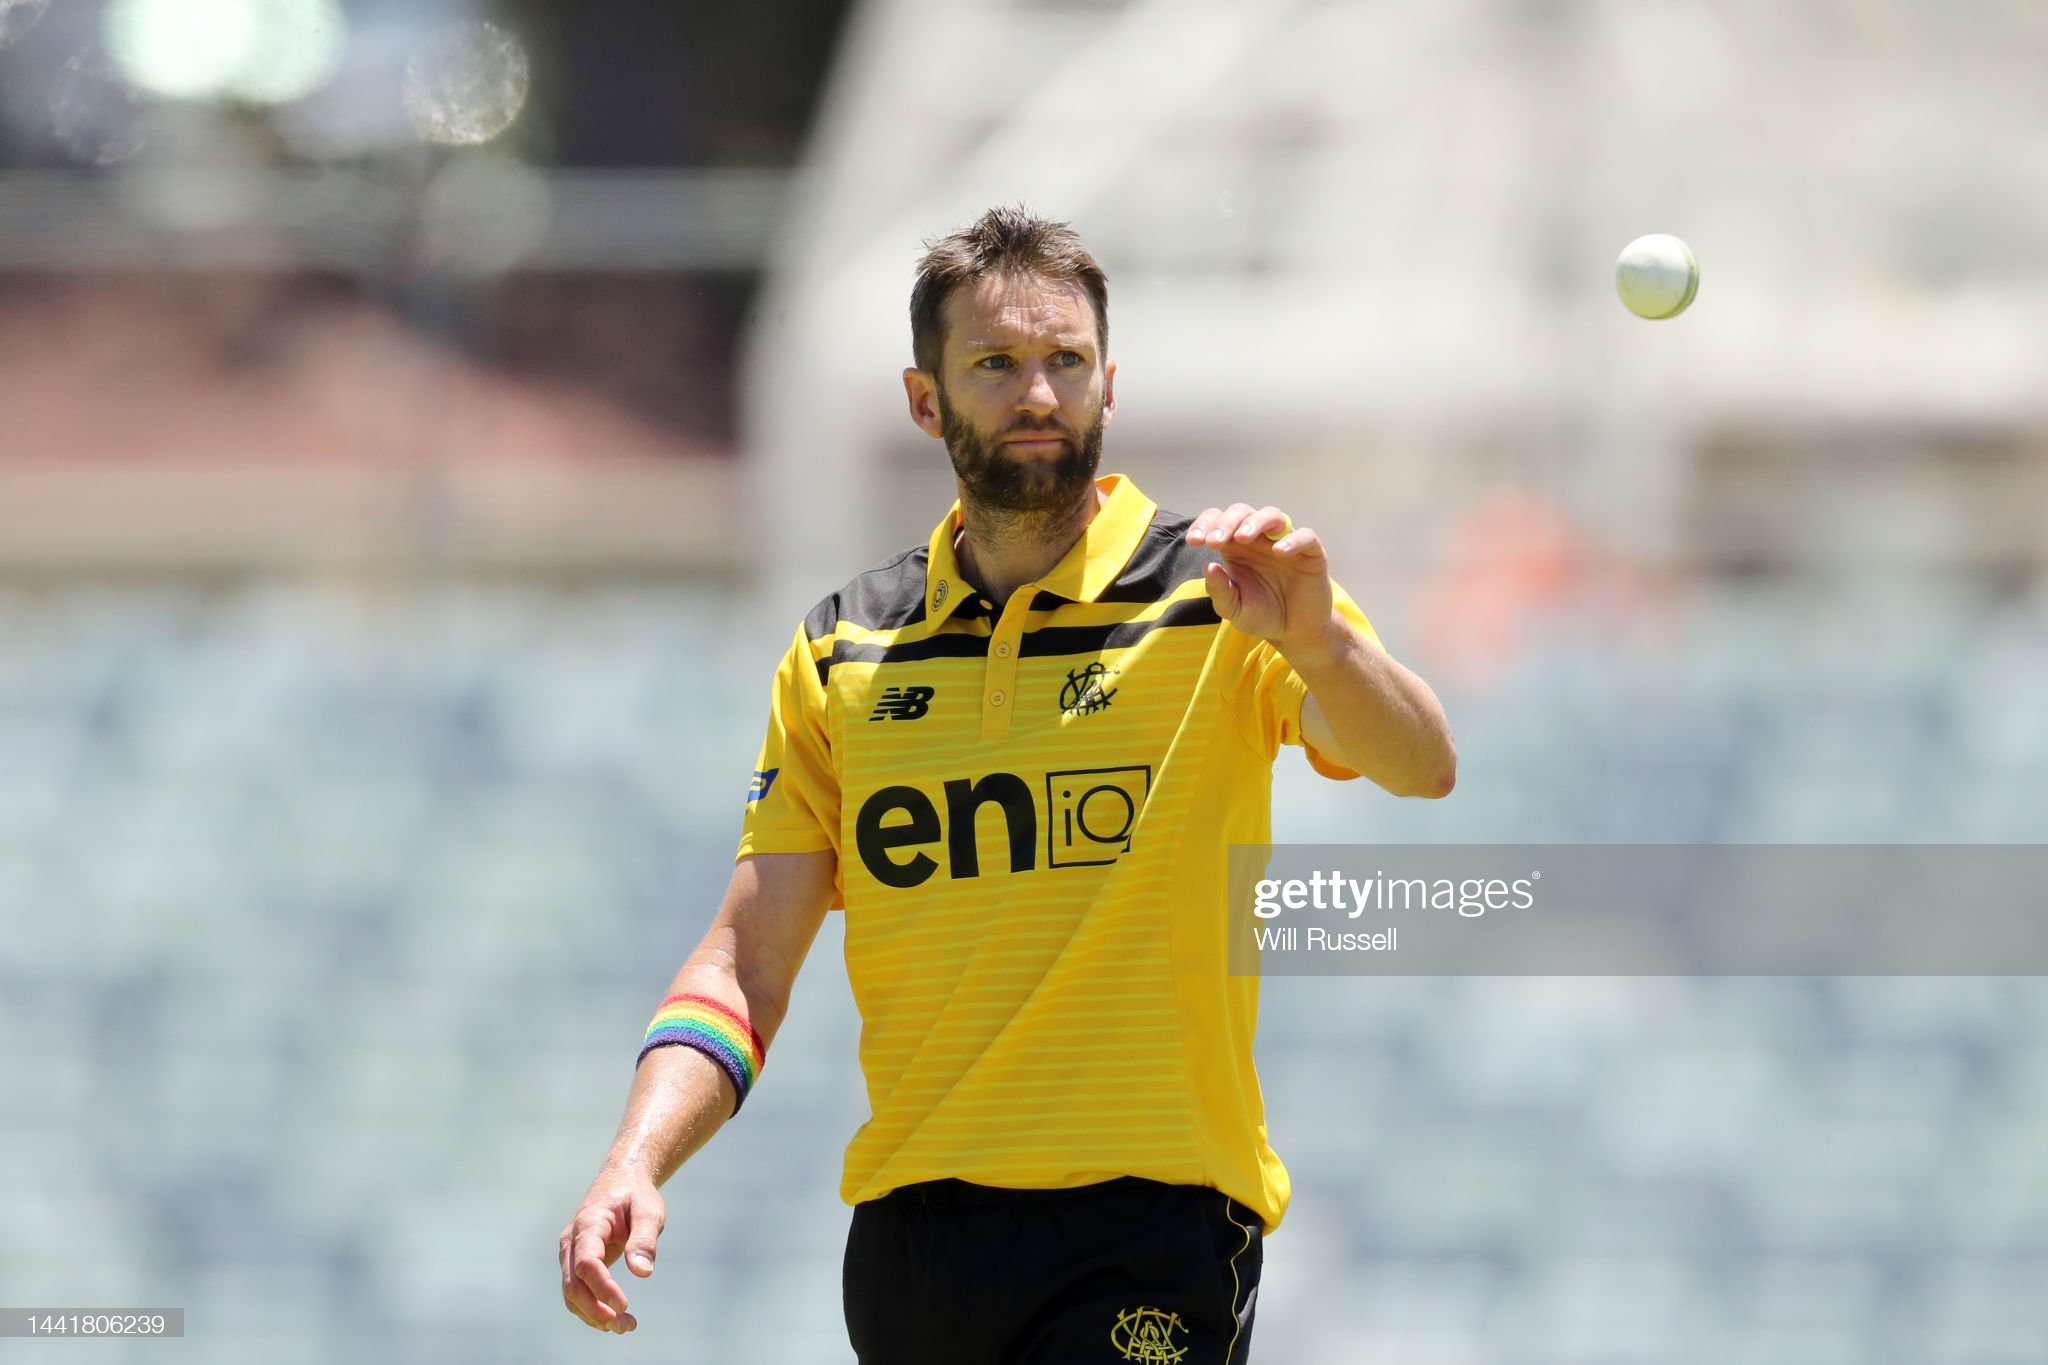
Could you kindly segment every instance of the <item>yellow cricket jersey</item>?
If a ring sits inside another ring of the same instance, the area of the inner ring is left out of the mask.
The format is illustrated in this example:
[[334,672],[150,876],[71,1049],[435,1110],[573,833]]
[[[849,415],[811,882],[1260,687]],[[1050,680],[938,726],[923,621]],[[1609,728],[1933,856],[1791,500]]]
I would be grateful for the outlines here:
[[[1062,1188],[1125,1175],[1217,1187],[1278,1225],[1290,1196],[1287,1173],[1269,1144],[1252,1054],[1259,981],[1226,972],[1227,846],[1270,842],[1271,765],[1282,743],[1297,743],[1305,685],[1271,646],[1220,621],[1203,588],[1202,567],[1217,555],[1185,544],[1189,518],[1163,512],[1124,478],[1102,479],[1107,499],[1072,550],[1041,581],[1021,587],[998,616],[963,576],[953,551],[958,504],[923,545],[859,576],[808,615],[775,676],[771,720],[749,797],[739,854],[834,850],[849,978],[863,1022],[860,1053],[872,1115],[847,1149],[841,1194],[855,1204],[910,1183],[948,1177],[1006,1187]],[[1365,633],[1372,628],[1340,589],[1339,608]],[[1311,762],[1330,777],[1356,776],[1311,752]]]

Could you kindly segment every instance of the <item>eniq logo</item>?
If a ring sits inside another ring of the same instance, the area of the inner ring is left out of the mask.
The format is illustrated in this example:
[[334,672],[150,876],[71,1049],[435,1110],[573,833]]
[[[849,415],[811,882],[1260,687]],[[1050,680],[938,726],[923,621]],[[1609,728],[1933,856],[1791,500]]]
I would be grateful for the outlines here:
[[854,844],[863,863],[877,881],[897,889],[920,886],[942,870],[953,880],[983,876],[975,825],[984,806],[1001,810],[1007,834],[1009,873],[1035,871],[1042,857],[1047,868],[1102,866],[1126,854],[1149,792],[1150,765],[1048,771],[1036,783],[1010,771],[944,781],[937,797],[918,787],[903,784],[882,787],[865,800],[856,815]]

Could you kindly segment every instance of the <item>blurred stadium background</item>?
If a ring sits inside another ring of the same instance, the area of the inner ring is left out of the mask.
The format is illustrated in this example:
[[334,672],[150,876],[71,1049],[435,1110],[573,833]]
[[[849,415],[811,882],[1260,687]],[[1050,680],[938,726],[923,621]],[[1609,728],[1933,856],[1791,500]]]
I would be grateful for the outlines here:
[[[1460,788],[1442,804],[1323,784],[1285,756],[1275,826],[1305,841],[2043,841],[2048,821],[2048,11],[2035,0],[1069,0],[582,6],[425,0],[0,0],[0,1303],[186,1306],[183,1343],[66,1346],[67,1358],[229,1362],[840,1361],[838,1151],[862,1115],[851,1010],[829,925],[747,1120],[673,1181],[661,1271],[631,1288],[642,1332],[600,1339],[560,1309],[553,1244],[612,1133],[645,1017],[722,890],[777,647],[808,603],[929,526],[950,497],[942,457],[897,411],[917,243],[1005,200],[1074,220],[1110,269],[1122,408],[1105,461],[1182,510],[1248,496],[1307,512],[1390,646],[1440,687],[1461,742]],[[1258,1358],[1291,1364],[2048,1362],[2048,992],[2035,980],[1287,980],[1268,984],[1261,1065],[1297,1205],[1270,1245]],[[1700,302],[1677,323],[1638,323],[1612,297],[1613,254],[1647,230],[1685,235],[1705,267]]]

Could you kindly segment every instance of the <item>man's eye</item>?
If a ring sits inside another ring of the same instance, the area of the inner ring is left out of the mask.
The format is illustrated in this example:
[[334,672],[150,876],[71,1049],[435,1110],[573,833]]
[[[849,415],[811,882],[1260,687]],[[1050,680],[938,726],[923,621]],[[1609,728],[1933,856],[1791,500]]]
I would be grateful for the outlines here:
[[1070,350],[1057,353],[1053,358],[1055,363],[1063,367],[1074,367],[1084,363],[1083,358],[1076,352]]
[[1010,357],[1003,355],[992,355],[983,358],[976,363],[978,367],[991,370],[1007,368],[1010,362]]

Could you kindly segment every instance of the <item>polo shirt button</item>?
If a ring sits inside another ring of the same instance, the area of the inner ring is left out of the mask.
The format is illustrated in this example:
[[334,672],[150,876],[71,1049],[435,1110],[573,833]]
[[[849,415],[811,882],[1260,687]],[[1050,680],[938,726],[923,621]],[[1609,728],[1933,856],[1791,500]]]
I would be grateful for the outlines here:
[[996,647],[996,654],[1000,657],[1006,658],[1010,656],[1012,652],[1012,646],[1007,642],[1001,642]]
[[1006,703],[1006,693],[1001,690],[996,690],[990,694],[990,704],[1000,707]]

